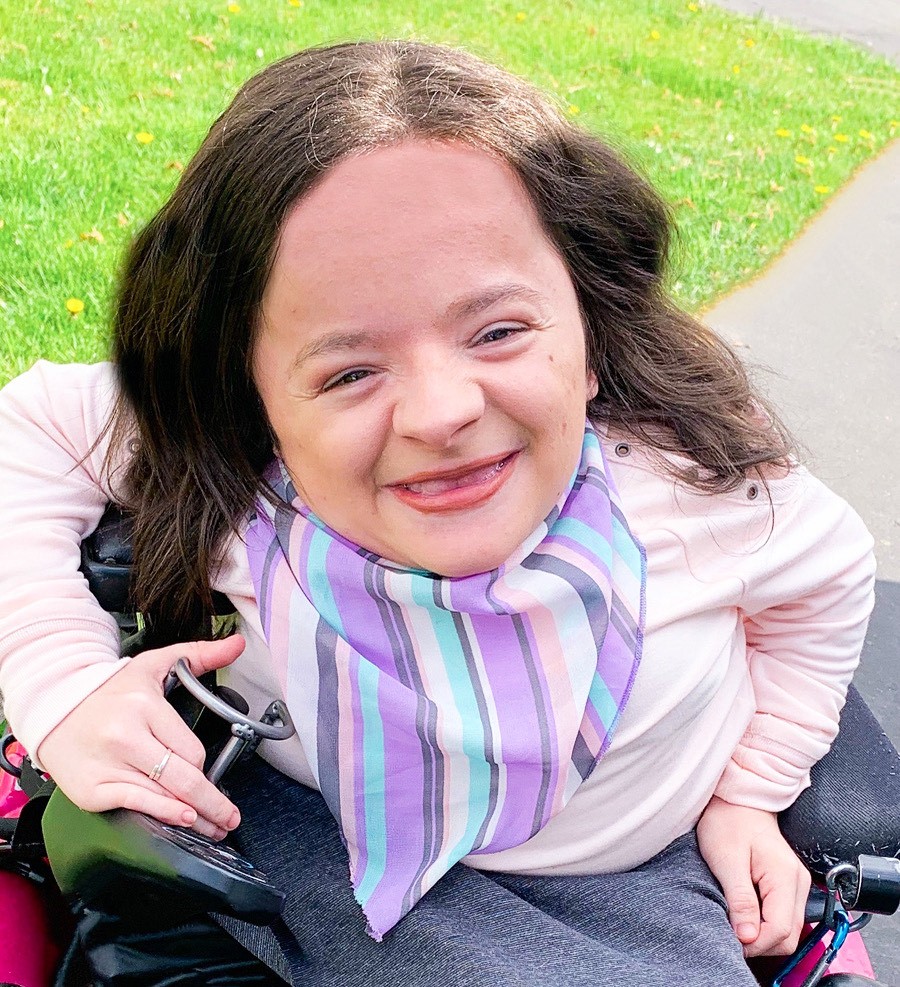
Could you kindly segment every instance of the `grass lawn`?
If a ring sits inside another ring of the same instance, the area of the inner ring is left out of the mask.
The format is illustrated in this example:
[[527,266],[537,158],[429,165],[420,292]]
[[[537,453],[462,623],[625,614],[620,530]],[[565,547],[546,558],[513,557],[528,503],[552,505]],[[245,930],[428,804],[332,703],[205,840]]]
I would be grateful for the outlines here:
[[339,0],[131,0],[5,0],[0,15],[0,384],[38,359],[93,360],[104,356],[112,286],[123,245],[163,202],[204,133],[243,80],[267,63],[302,46],[340,39],[407,36],[461,44],[530,78],[550,92],[576,121],[610,139],[651,176],[672,204],[682,235],[671,286],[684,305],[695,310],[765,266],[862,162],[873,156],[900,130],[900,71],[840,41],[813,40],[793,31],[683,0],[418,0],[372,0],[362,5]]

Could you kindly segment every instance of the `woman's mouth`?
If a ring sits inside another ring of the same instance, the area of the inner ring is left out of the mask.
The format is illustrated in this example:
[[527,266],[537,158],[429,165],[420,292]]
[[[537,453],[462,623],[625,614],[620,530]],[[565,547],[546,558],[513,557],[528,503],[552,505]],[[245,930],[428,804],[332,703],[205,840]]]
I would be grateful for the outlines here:
[[487,500],[497,492],[512,472],[518,453],[514,452],[487,463],[478,463],[451,471],[420,474],[388,488],[405,504],[425,513],[442,512],[465,509],[475,506]]

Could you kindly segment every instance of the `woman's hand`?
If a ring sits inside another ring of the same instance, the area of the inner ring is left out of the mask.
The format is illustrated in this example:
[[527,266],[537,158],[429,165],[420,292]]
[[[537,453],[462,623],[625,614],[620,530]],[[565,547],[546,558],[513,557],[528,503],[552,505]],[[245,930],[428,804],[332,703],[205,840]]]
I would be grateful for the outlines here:
[[[93,812],[119,807],[140,811],[172,825],[187,826],[214,838],[221,838],[241,820],[237,808],[201,773],[206,753],[200,741],[163,696],[163,682],[178,658],[185,657],[196,676],[232,663],[244,649],[244,639],[237,635],[221,640],[180,644],[139,654],[89,696],[49,733],[38,749],[38,759],[70,800],[82,808]],[[155,781],[150,779],[155,767],[159,773]]]
[[714,796],[702,815],[697,828],[700,851],[710,869],[723,888],[728,906],[729,918],[746,956],[787,955],[796,949],[803,922],[805,906],[810,886],[810,875],[780,834],[775,814],[761,810],[733,805]]

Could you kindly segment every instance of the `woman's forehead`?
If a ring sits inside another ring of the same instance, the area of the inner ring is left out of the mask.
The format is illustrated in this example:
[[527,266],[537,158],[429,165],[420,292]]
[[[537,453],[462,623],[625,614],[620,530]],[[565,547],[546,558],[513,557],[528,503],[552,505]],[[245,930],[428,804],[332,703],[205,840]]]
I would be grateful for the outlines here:
[[396,145],[380,148],[342,160],[297,203],[288,215],[281,236],[282,245],[299,246],[299,242],[327,241],[336,234],[355,241],[362,237],[389,237],[396,232],[398,241],[419,232],[463,229],[511,219],[510,212],[515,212],[519,225],[533,222],[537,233],[541,225],[518,176],[506,162],[485,151],[458,143],[413,140]]
[[463,144],[411,141],[343,160],[294,207],[285,221],[267,293],[267,301],[279,290],[318,296],[330,291],[348,300],[366,293],[389,297],[399,292],[427,291],[450,276],[495,283],[517,282],[540,276],[548,264],[556,268],[562,263],[517,175],[508,164],[486,152]]

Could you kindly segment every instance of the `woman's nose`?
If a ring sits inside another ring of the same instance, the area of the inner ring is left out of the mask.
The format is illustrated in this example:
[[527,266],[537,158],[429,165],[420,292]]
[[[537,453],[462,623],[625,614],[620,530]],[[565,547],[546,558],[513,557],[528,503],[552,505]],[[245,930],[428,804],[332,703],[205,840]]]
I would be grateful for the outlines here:
[[394,406],[392,424],[396,434],[415,439],[434,447],[442,448],[452,443],[462,429],[481,418],[485,408],[485,398],[481,385],[460,368],[438,362],[404,380]]

